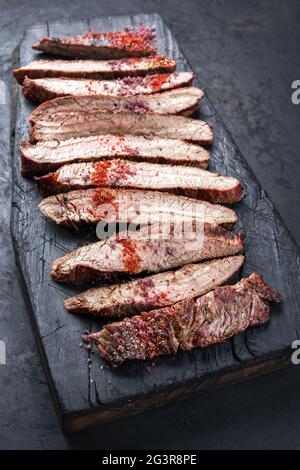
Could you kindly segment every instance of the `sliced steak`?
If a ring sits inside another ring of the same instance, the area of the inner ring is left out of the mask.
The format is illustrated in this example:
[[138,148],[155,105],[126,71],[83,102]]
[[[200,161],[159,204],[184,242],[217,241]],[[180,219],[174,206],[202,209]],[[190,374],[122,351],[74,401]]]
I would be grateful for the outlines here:
[[226,258],[208,261],[198,264],[187,265],[175,271],[170,271],[157,274],[125,283],[109,286],[90,289],[76,296],[70,298],[65,301],[65,308],[69,311],[75,313],[85,313],[92,316],[119,317],[131,316],[139,312],[167,306],[189,297],[195,297],[208,292],[215,287],[225,282],[237,272],[244,262],[244,256],[234,256]]
[[68,113],[82,114],[82,112],[99,111],[131,111],[139,113],[149,112],[160,114],[179,114],[187,116],[196,110],[198,101],[202,98],[204,94],[202,90],[194,87],[187,87],[183,88],[179,88],[169,91],[147,95],[125,96],[110,96],[100,95],[61,97],[46,102],[37,107],[31,114],[29,120],[33,124],[39,121],[63,120]]
[[101,59],[112,58],[116,59],[124,57],[134,57],[147,56],[156,52],[156,48],[152,46],[153,33],[149,29],[149,34],[137,32],[131,32],[124,31],[104,33],[88,32],[87,33],[66,38],[50,37],[43,38],[32,46],[33,49],[55,55],[72,58],[93,59]]
[[51,277],[58,282],[69,282],[77,284],[104,277],[109,277],[122,274],[136,274],[144,272],[158,272],[167,270],[190,263],[194,263],[204,260],[233,255],[239,253],[243,250],[243,237],[239,234],[235,234],[220,227],[207,227],[203,230],[196,233],[163,233],[159,236],[148,232],[149,228],[147,227],[138,232],[130,232],[130,238],[125,234],[105,240],[83,246],[58,259],[51,266]]
[[201,146],[179,140],[154,137],[133,136],[127,135],[121,136],[117,136],[109,135],[92,136],[67,140],[59,142],[55,140],[41,141],[34,145],[23,140],[20,145],[21,163],[21,171],[23,176],[41,175],[57,169],[65,164],[83,161],[94,161],[114,159],[118,157],[126,160],[141,161],[147,161],[155,163],[167,163],[179,165],[189,165],[206,169],[210,158],[209,152]]
[[48,140],[57,140],[59,141],[72,138],[107,134],[122,135],[126,134],[137,135],[141,135],[147,137],[156,136],[164,138],[174,138],[201,144],[212,144],[212,132],[210,126],[204,121],[177,116],[144,113],[140,114],[131,112],[114,112],[112,113],[97,111],[78,114],[68,114],[63,121],[40,121],[35,124],[31,133],[31,138],[33,141]]
[[176,62],[165,56],[157,55],[158,56],[126,58],[118,60],[108,60],[104,61],[94,60],[68,60],[42,59],[32,62],[25,66],[13,70],[13,75],[19,83],[23,83],[25,77],[33,78],[56,77],[82,78],[89,79],[108,79],[129,76],[140,76],[150,74],[168,72],[174,72],[176,68]]
[[243,279],[234,286],[219,287],[197,299],[188,299],[166,308],[156,310],[126,319],[120,322],[106,325],[100,332],[92,334],[83,339],[95,341],[101,356],[113,366],[118,366],[127,360],[136,359],[150,359],[162,355],[174,354],[180,349],[186,351],[196,347],[205,347],[212,344],[221,343],[236,334],[243,332],[249,327],[266,323],[269,318],[270,307],[269,302],[273,301],[280,302],[281,298],[277,292],[269,287],[259,275],[253,273],[249,278]]
[[190,72],[177,72],[179,73],[156,74],[143,77],[126,77],[113,80],[100,80],[72,78],[48,78],[32,79],[26,77],[23,83],[23,94],[29,100],[35,103],[40,103],[60,97],[86,97],[90,96],[94,98],[99,95],[98,101],[105,96],[114,97],[121,97],[154,94],[183,87],[191,87],[194,75]]
[[120,190],[116,189],[98,188],[97,189],[77,190],[46,198],[39,204],[39,208],[43,215],[57,224],[72,228],[85,224],[108,223],[123,223],[141,225],[153,224],[162,222],[203,223],[214,225],[231,226],[237,221],[237,214],[232,210],[223,206],[185,197],[154,191],[141,191],[125,189]]
[[53,173],[36,178],[39,190],[44,195],[56,194],[76,189],[84,189],[94,187],[129,188],[134,189],[148,189],[175,193],[206,200],[213,203],[233,203],[241,200],[242,190],[241,183],[235,178],[214,173],[199,168],[168,165],[162,166],[158,164],[142,162],[133,162],[118,159],[99,162],[76,163],[69,165],[65,165]]

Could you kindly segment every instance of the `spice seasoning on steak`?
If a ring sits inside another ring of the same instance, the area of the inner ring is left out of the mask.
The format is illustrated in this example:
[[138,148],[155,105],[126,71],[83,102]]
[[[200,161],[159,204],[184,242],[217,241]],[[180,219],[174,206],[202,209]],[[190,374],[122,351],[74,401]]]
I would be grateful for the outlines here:
[[55,140],[41,141],[34,145],[26,141],[20,142],[21,166],[21,172],[23,176],[30,177],[36,175],[42,175],[56,170],[65,164],[74,163],[82,161],[99,161],[120,158],[131,161],[146,161],[155,163],[193,166],[206,169],[209,162],[210,156],[209,152],[201,146],[179,140],[154,137],[150,137],[125,135],[121,136],[108,134],[102,135],[69,139],[59,142]]
[[213,203],[233,203],[239,201],[242,195],[242,185],[236,178],[213,173],[199,168],[166,165],[162,168],[160,164],[141,162],[132,162],[119,159],[109,161],[107,160],[100,162],[76,163],[69,165],[65,165],[53,173],[36,178],[40,192],[44,195],[54,194],[76,189],[81,189],[98,186],[117,188],[147,189],[171,192],[177,194],[181,194],[206,200]]
[[271,289],[259,275],[254,273],[248,278],[243,279],[234,286],[218,287],[214,290],[196,299],[187,299],[171,306],[138,315],[120,322],[106,325],[100,332],[90,334],[89,339],[96,343],[99,353],[111,366],[118,366],[128,360],[137,359],[146,360],[162,355],[175,354],[179,349],[187,351],[197,347],[206,347],[212,344],[220,343],[236,334],[243,332],[249,327],[266,323],[269,318],[270,307],[269,301],[281,302],[281,297],[275,290]]
[[67,38],[45,37],[33,45],[33,49],[60,56],[75,58],[88,58],[99,59],[112,57],[117,58],[136,56],[147,56],[156,52],[156,48],[152,44],[153,39],[155,39],[155,31],[151,28],[145,26],[139,27],[135,30],[124,30],[115,32],[103,33],[96,32],[91,30],[86,33]]
[[127,272],[131,274],[138,272],[139,272],[139,268],[140,260],[137,250],[136,243],[132,240],[122,239],[118,241],[122,245],[123,249],[123,261],[124,267],[126,271]]
[[[167,306],[189,297],[196,297],[208,292],[215,287],[222,284],[232,277],[241,267],[244,261],[244,256],[230,256],[225,258],[206,261],[198,264],[188,264],[174,271],[161,272],[142,279],[136,279],[120,284],[114,284],[109,286],[92,288],[65,301],[65,308],[72,313],[83,313],[91,316],[110,317],[120,317],[131,316],[139,312]],[[57,280],[63,280],[64,274],[70,277],[72,260],[65,257],[53,265],[52,269],[53,277]],[[76,267],[73,271],[71,282],[75,279],[80,282],[79,276],[84,267],[89,265],[83,261],[76,274]],[[103,268],[99,264],[99,271]],[[138,253],[141,261],[140,251]]]
[[[43,199],[38,207],[44,216],[56,223],[71,228],[87,224],[95,224],[99,222],[114,223],[123,223],[139,225],[152,224],[172,220],[189,224],[196,223],[225,226],[223,227],[232,227],[237,221],[237,214],[231,209],[222,205],[212,204],[204,201],[157,191],[124,189],[98,188],[96,189],[77,190],[60,194]],[[116,205],[116,213],[109,212],[106,216],[110,203]]]
[[[104,277],[135,273],[164,271],[190,263],[194,263],[199,261],[238,254],[243,251],[243,238],[241,234],[230,232],[220,227],[205,226],[203,230],[199,229],[198,233],[188,231],[179,233],[162,231],[161,237],[154,237],[160,226],[151,226],[151,234],[147,225],[139,230],[120,232],[116,236],[80,247],[55,261],[51,269],[51,275],[54,280],[61,282],[71,282],[76,284]],[[139,288],[143,287],[146,293],[150,287],[151,279],[147,278],[140,281]]]
[[[87,111],[88,109],[114,111],[126,109],[123,104],[132,102],[131,96],[135,96],[149,107],[149,112],[154,112],[160,114],[189,114],[195,107],[204,94],[202,90],[192,86],[193,73],[185,72],[169,74],[160,74],[165,79],[158,82],[155,74],[144,77],[128,77],[111,80],[103,80],[72,78],[41,78],[33,79],[26,77],[23,84],[23,94],[29,100],[35,103],[47,102],[42,107],[34,111],[30,117],[31,122],[33,122],[32,116],[36,115],[41,109],[58,107],[57,105],[71,104],[75,107],[74,97],[78,102],[77,111],[81,111],[79,104],[83,103],[81,110]],[[48,101],[65,97],[65,101],[48,102]],[[53,117],[51,108],[49,118]],[[68,109],[62,109],[63,112],[68,112]]]
[[168,57],[159,55],[147,57],[123,58],[116,60],[74,60],[52,59],[40,59],[32,62],[24,66],[13,70],[13,74],[17,81],[22,84],[26,76],[31,79],[52,78],[57,77],[62,83],[63,77],[77,79],[107,79],[131,76],[144,76],[150,74],[175,72],[176,66],[176,62]]

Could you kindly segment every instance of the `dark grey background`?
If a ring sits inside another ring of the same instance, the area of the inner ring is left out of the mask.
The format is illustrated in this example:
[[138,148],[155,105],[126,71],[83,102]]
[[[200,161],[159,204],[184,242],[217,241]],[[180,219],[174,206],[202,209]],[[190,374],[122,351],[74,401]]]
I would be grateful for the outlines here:
[[[210,0],[172,0],[146,2],[135,0],[67,0],[63,1],[45,0],[14,1],[0,0],[0,74],[9,90],[10,56],[26,28],[35,23],[71,16],[80,18],[107,15],[158,12],[169,25],[195,70],[200,75],[206,90],[241,150],[279,210],[296,241],[300,244],[300,225],[298,221],[300,200],[298,193],[300,170],[300,107],[291,103],[291,82],[300,78],[299,48],[300,44],[300,3],[296,0]],[[10,238],[9,223],[11,180],[9,146],[1,145],[0,172],[0,339],[7,343],[7,365],[0,365],[0,449],[63,449],[67,448],[138,449],[184,448],[189,449],[250,449],[300,448],[300,409],[298,401],[300,386],[300,367],[294,367],[288,370],[241,384],[227,387],[210,395],[195,397],[187,401],[99,427],[68,438],[64,437],[59,428],[41,367],[19,284]],[[4,123],[8,116],[8,106],[0,98],[0,140],[9,139]]]

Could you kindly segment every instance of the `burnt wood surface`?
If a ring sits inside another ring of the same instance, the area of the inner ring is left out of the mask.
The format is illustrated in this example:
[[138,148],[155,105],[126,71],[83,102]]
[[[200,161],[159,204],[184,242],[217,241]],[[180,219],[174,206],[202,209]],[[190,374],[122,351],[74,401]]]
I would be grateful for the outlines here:
[[[223,383],[233,382],[281,368],[290,363],[290,347],[292,342],[299,337],[300,325],[297,289],[299,282],[299,250],[270,200],[262,189],[253,173],[235,145],[207,96],[202,100],[199,109],[199,118],[211,122],[214,132],[214,140],[210,169],[239,178],[243,183],[245,195],[241,203],[235,206],[240,218],[236,229],[242,229],[246,236],[246,260],[241,275],[246,276],[255,271],[263,275],[269,284],[280,291],[283,297],[283,305],[272,305],[270,322],[264,326],[251,329],[223,344],[179,354],[175,358],[162,358],[155,361],[155,365],[149,374],[148,364],[143,362],[131,362],[116,370],[107,368],[97,353],[91,354],[79,346],[83,330],[97,331],[101,326],[101,322],[67,314],[63,307],[63,300],[80,289],[58,285],[49,278],[49,266],[53,260],[80,245],[94,239],[94,230],[81,233],[70,232],[47,221],[42,217],[37,208],[40,198],[33,183],[22,178],[19,173],[19,156],[18,147],[20,140],[28,138],[28,115],[33,108],[22,96],[20,87],[15,86],[16,125],[14,143],[15,147],[12,224],[12,233],[16,254],[28,295],[33,323],[50,387],[59,417],[66,431],[76,431],[100,421],[106,421],[128,413],[134,413],[199,390],[215,388]],[[147,25],[155,25],[158,38],[159,52],[177,60],[177,70],[191,70],[170,31],[162,22],[158,15],[140,15],[133,17],[121,17],[101,18],[91,21],[75,21],[69,20],[35,26],[27,31],[20,45],[18,64],[24,65],[37,56],[31,49],[31,44],[46,35],[62,36],[86,31],[88,27],[105,31],[118,30],[129,24],[136,25],[141,22]],[[197,80],[197,85],[201,86],[201,81]]]

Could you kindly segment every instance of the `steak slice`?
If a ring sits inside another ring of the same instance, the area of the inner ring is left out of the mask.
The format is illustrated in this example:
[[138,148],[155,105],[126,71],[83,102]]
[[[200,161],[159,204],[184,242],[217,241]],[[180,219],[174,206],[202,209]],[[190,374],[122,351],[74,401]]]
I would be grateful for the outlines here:
[[168,165],[164,165],[142,162],[133,162],[117,159],[98,162],[76,163],[65,165],[53,173],[36,178],[39,191],[44,195],[56,194],[76,189],[84,189],[94,187],[129,188],[134,189],[148,189],[175,193],[206,200],[213,203],[233,203],[239,201],[242,195],[242,185],[236,178],[213,173],[199,168]]
[[186,351],[196,347],[205,347],[212,344],[221,343],[236,334],[243,332],[249,327],[266,323],[269,318],[270,307],[269,302],[273,301],[280,302],[282,297],[274,290],[270,288],[258,274],[254,273],[232,286],[219,287],[197,299],[187,299],[169,307],[145,313],[119,322],[106,325],[100,332],[84,337],[85,340],[91,340],[95,342],[101,356],[113,366],[118,366],[129,359],[150,359],[162,355],[175,354],[179,349]]
[[225,282],[237,272],[244,262],[244,256],[234,256],[226,258],[208,261],[202,263],[187,265],[175,271],[169,271],[157,274],[125,283],[109,286],[90,289],[65,301],[65,308],[69,311],[75,313],[85,313],[92,316],[119,317],[131,316],[139,312],[156,308],[168,306],[189,297],[194,297],[202,295],[217,286]]
[[139,225],[153,224],[163,222],[168,223],[177,222],[190,224],[195,223],[202,224],[219,225],[230,227],[237,221],[237,214],[232,210],[223,206],[185,197],[154,191],[143,191],[123,189],[96,188],[98,189],[77,190],[45,198],[38,206],[43,215],[57,224],[71,228],[86,224],[95,224],[99,222],[112,224],[123,223]]
[[120,136],[110,135],[100,135],[66,140],[59,142],[55,140],[41,141],[34,145],[26,141],[20,142],[21,166],[21,172],[23,176],[41,175],[57,169],[65,164],[83,161],[95,161],[113,159],[119,157],[126,160],[141,161],[147,161],[155,163],[165,163],[186,165],[190,165],[206,169],[210,158],[209,152],[201,146],[179,140],[154,137],[133,136],[127,135]]
[[130,112],[114,112],[112,113],[97,111],[78,114],[71,114],[66,115],[64,120],[52,121],[40,121],[35,124],[31,132],[31,138],[33,141],[48,140],[57,140],[59,141],[72,138],[107,134],[122,135],[126,134],[137,135],[142,135],[146,137],[156,136],[164,138],[168,138],[179,139],[201,144],[212,144],[212,132],[209,124],[203,121],[177,116],[154,114],[147,113],[141,114]]
[[157,55],[149,57],[141,57],[125,58],[117,60],[108,60],[104,61],[94,60],[78,60],[42,59],[32,62],[25,66],[13,70],[13,75],[19,83],[23,83],[25,77],[33,78],[56,77],[82,78],[95,79],[108,79],[129,76],[140,76],[148,74],[168,72],[174,72],[176,68],[176,62],[165,56]]
[[125,96],[108,96],[102,95],[74,96],[57,98],[46,102],[37,107],[31,114],[29,118],[30,122],[34,124],[38,121],[46,121],[56,119],[63,120],[68,113],[82,114],[82,112],[99,111],[133,111],[139,113],[149,112],[160,114],[181,114],[187,116],[196,110],[198,101],[202,98],[204,94],[202,90],[194,87],[185,87],[159,93],[147,95]]
[[51,268],[51,277],[58,282],[69,282],[77,284],[108,276],[124,274],[136,274],[146,272],[159,272],[182,266],[189,263],[196,263],[200,261],[237,254],[243,250],[243,237],[239,234],[235,234],[220,227],[205,226],[204,231],[181,233],[152,234],[151,227],[146,227],[139,231],[131,232],[104,240],[81,247],[54,261]]
[[[72,96],[77,97],[84,97],[91,96],[94,98],[99,95],[103,100],[103,96],[118,97],[153,94],[183,87],[191,87],[194,76],[192,72],[176,72],[174,73],[157,74],[135,77],[127,77],[110,80],[102,80],[58,77],[60,78],[41,78],[33,79],[25,77],[23,84],[23,94],[29,100],[35,103],[40,103],[60,97]],[[102,99],[99,96],[98,100]]]
[[43,38],[32,46],[33,49],[55,55],[72,58],[93,59],[101,59],[112,58],[116,59],[124,57],[134,57],[147,56],[156,52],[156,48],[150,43],[154,36],[150,29],[148,34],[144,32],[132,32],[122,31],[105,33],[87,32],[87,33],[66,38],[48,37]]

